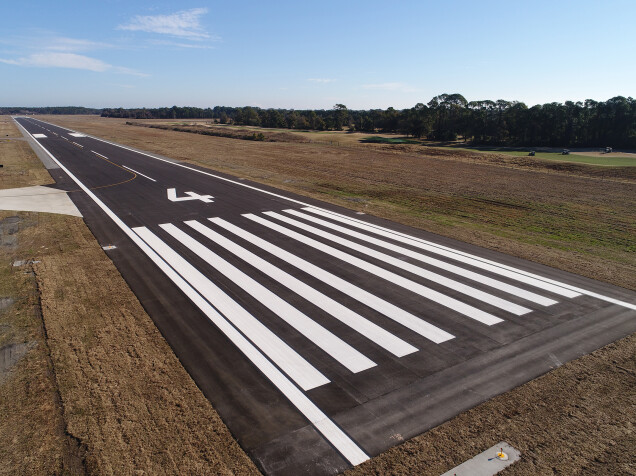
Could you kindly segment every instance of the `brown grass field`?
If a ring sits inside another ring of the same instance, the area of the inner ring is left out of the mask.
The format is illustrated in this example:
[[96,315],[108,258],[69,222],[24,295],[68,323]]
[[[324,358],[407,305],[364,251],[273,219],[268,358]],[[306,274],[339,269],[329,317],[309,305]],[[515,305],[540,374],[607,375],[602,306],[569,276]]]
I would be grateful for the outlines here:
[[[187,374],[80,219],[42,214],[5,214],[0,217],[17,215],[22,221],[17,248],[0,247],[3,275],[1,294],[16,297],[25,309],[38,308],[32,286],[8,263],[17,257],[41,260],[33,268],[47,334],[38,336],[38,317],[31,315],[30,326],[9,338],[23,342],[38,342],[1,383],[0,416],[0,455],[0,474],[75,472],[74,468],[99,473],[248,474],[256,471]],[[70,116],[49,116],[42,119],[117,142],[306,195],[628,288],[636,291],[636,168],[614,168],[548,163],[505,156],[408,145],[359,144],[355,134],[321,135],[318,143],[295,139],[259,142],[129,126],[125,120]],[[636,340],[632,335],[495,398],[351,470],[349,474],[439,474],[504,439],[522,451],[522,460],[501,474],[636,474],[636,437],[634,431],[636,411]],[[0,333],[6,333],[6,316],[23,309],[15,305],[0,316]],[[24,170],[32,166],[33,155],[24,154]],[[96,283],[111,283],[95,294]],[[49,380],[34,377],[41,374],[54,375]],[[31,392],[35,380],[43,388]]]

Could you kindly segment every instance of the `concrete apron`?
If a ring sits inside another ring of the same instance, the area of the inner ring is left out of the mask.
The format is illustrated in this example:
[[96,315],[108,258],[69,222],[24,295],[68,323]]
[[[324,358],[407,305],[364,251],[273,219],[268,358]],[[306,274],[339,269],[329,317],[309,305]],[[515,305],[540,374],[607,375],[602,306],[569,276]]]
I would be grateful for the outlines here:
[[43,186],[26,187],[0,190],[0,210],[21,211],[43,212],[63,214],[80,217],[83,216],[68,196],[66,192]]

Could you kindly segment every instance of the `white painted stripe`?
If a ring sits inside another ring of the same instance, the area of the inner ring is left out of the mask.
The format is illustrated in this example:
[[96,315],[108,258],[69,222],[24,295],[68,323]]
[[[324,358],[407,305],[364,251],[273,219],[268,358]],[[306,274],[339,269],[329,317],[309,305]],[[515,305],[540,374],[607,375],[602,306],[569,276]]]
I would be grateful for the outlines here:
[[212,222],[241,238],[299,269],[339,291],[349,296],[418,334],[438,344],[453,339],[453,335],[388,302],[317,266],[236,226],[220,218],[209,218]]
[[[575,293],[565,294],[563,290],[554,290],[550,292],[568,297],[575,297],[584,294],[625,307],[636,310],[636,304],[625,302],[535,274],[477,256],[434,243],[393,230],[375,225],[356,219],[298,200],[237,181],[166,159],[113,142],[86,134],[86,137],[146,156],[154,159],[163,162],[224,181],[228,182],[294,203],[326,212],[361,224],[370,226],[380,231],[391,233],[423,244],[427,244],[445,251],[488,264],[501,269],[500,271],[492,270],[494,273],[506,276],[501,270],[507,270],[518,276],[511,278],[547,290],[551,290],[534,283],[539,280]],[[521,277],[532,278],[532,282],[525,281]],[[469,263],[476,267],[480,265]],[[459,259],[454,257],[451,259]]]
[[95,151],[91,150],[91,152],[105,159],[110,161],[111,160],[107,157]]
[[[369,459],[368,455],[359,447],[277,368],[268,360],[242,335],[231,325],[206,301],[168,265],[118,217],[87,187],[78,179],[56,158],[46,148],[41,146],[44,152],[66,172],[78,185],[115,223],[184,293],[230,340],[314,426],[352,465],[358,465]],[[31,135],[17,120],[16,122],[27,134]]]
[[81,148],[83,148],[85,147],[75,142],[73,142],[71,143]]
[[446,307],[487,325],[492,325],[503,321],[500,318],[431,289],[391,272],[317,241],[255,215],[246,213],[245,217],[276,231],[282,234],[337,258],[352,265],[420,295],[442,306]]
[[362,229],[409,244],[424,250],[462,262],[466,264],[540,288],[550,292],[570,298],[578,297],[581,292],[588,293],[572,286],[508,266],[470,254],[386,228],[371,224],[358,219],[315,207],[309,206],[306,210],[316,209],[326,213],[332,218]]
[[159,226],[218,271],[228,278],[316,345],[352,372],[357,373],[376,366],[374,362],[332,333],[249,276],[238,269],[172,224],[163,224]]
[[266,215],[270,216],[289,224],[347,247],[371,257],[387,263],[441,285],[486,303],[517,315],[523,315],[531,312],[531,310],[493,295],[443,276],[386,254],[324,231],[314,227],[274,212],[265,212]]
[[226,249],[263,273],[282,284],[314,305],[323,310],[383,348],[395,355],[401,357],[416,352],[417,348],[397,337],[355,312],[258,256],[200,223],[194,220],[184,222],[218,245]]
[[193,266],[145,227],[136,227],[132,230],[149,245],[158,255],[185,279],[202,296],[216,308],[240,331],[249,339],[302,388],[308,390],[325,384],[330,381],[258,320],[232,299]]
[[[362,233],[335,224],[300,212],[296,210],[284,210],[287,212],[313,222],[367,242],[402,254],[439,268],[478,282],[499,290],[519,297],[544,306],[555,305],[558,301],[536,294],[526,290],[488,277],[404,247],[399,246],[386,241],[374,238]],[[346,223],[346,220],[328,213],[322,210],[313,208],[304,208],[304,210],[338,221]],[[401,237],[389,236],[389,238],[402,242],[407,241]],[[389,235],[387,232],[384,236]]]
[[32,134],[33,138],[39,139],[46,138],[48,137],[44,134],[40,133]]
[[124,165],[122,165],[122,167],[134,173],[150,180],[154,182],[156,182],[156,180],[137,171]]

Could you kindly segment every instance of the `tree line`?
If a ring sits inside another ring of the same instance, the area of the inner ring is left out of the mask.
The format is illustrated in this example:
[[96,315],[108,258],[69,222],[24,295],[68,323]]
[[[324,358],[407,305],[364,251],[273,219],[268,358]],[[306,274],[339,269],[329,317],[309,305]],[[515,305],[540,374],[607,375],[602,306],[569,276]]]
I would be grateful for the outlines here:
[[103,110],[102,109],[88,108],[76,106],[60,106],[58,107],[0,107],[0,114],[5,115],[24,115],[37,114],[60,115],[88,115],[101,114]]
[[594,147],[610,147],[636,148],[636,99],[619,96],[603,101],[588,100],[581,102],[550,103],[528,107],[524,102],[500,100],[467,101],[461,94],[443,94],[435,97],[426,104],[420,103],[409,109],[393,109],[351,110],[339,103],[329,110],[264,109],[255,107],[216,107],[212,108],[178,107],[150,109],[104,109],[101,116],[146,119],[211,119],[226,124],[307,130],[347,130],[351,131],[399,133],[414,137],[442,141],[464,140],[476,145],[488,145]]
[[231,107],[217,106],[213,108],[182,107],[142,108],[130,109],[118,108],[94,109],[75,107],[24,108],[0,108],[2,114],[40,113],[45,114],[83,114],[100,113],[104,117],[147,119],[207,119],[224,124],[307,130],[339,130],[394,133],[440,141],[454,141],[459,139],[477,145],[491,145],[573,147],[605,147],[636,148],[636,99],[619,96],[603,101],[586,100],[581,102],[550,103],[528,107],[524,102],[500,100],[467,101],[461,94],[440,94],[425,104],[419,103],[410,109],[393,109],[350,110],[344,104],[337,104],[330,110],[265,109],[254,107]]

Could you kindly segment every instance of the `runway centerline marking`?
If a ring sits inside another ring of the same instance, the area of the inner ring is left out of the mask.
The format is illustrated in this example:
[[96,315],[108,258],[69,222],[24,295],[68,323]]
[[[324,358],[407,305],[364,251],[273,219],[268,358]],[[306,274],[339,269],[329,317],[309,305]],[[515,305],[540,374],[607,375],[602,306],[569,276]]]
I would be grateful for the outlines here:
[[137,171],[133,169],[122,164],[122,167],[138,175],[150,180],[154,182],[158,182],[156,180]]

